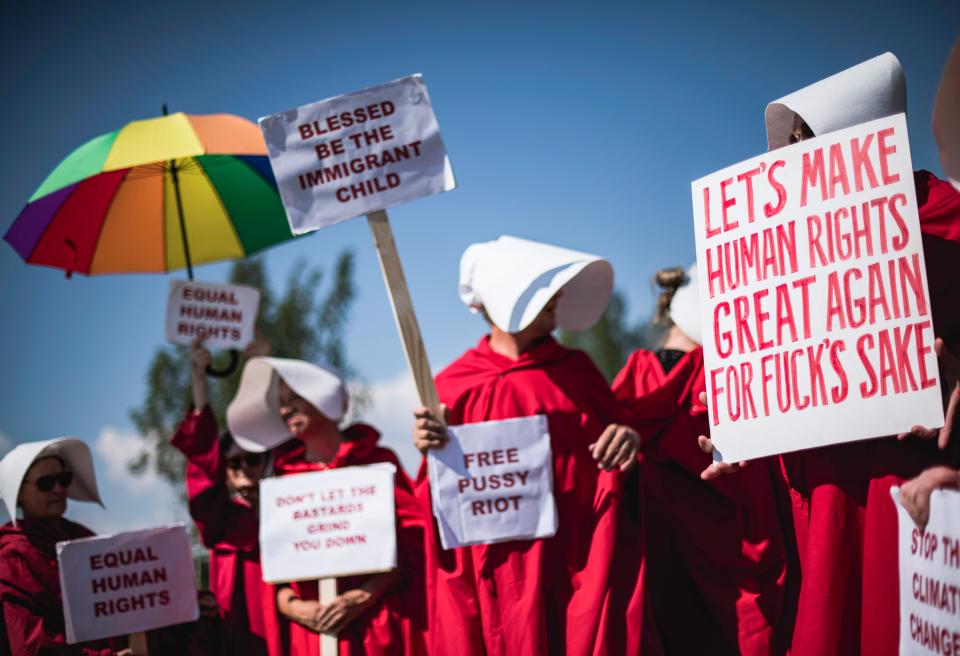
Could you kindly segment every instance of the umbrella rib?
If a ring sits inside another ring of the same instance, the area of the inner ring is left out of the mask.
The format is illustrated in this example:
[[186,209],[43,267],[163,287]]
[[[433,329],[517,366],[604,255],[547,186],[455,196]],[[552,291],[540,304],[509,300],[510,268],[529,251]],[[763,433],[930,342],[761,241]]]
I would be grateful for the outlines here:
[[[130,167],[124,174],[120,181],[117,185],[104,212],[102,221],[95,242],[91,251],[90,266],[93,263],[103,235],[103,229],[107,219],[119,193],[119,189],[127,180],[134,168]],[[88,276],[90,273],[88,266]]]
[[219,190],[207,173],[200,161],[195,159],[195,162],[200,173],[206,180],[211,189],[214,191],[214,195],[223,212],[223,214],[230,229],[233,233],[237,243],[240,247],[242,255],[239,259],[244,259],[247,255],[246,248],[234,224],[230,214],[221,197]]

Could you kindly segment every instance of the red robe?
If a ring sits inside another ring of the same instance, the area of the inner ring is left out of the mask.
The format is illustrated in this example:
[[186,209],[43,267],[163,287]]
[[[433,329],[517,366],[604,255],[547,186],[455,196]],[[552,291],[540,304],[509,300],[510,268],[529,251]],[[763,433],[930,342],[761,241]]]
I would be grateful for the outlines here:
[[102,641],[67,646],[58,566],[55,548],[56,542],[90,537],[94,534],[84,526],[62,518],[58,521],[39,519],[19,520],[16,526],[9,522],[0,528],[0,601],[10,652],[15,656],[32,656],[41,652],[52,656],[63,655],[106,656],[123,646],[124,640]]
[[[623,476],[618,472],[600,472],[588,449],[609,423],[623,423],[621,410],[603,377],[584,353],[564,348],[548,337],[514,360],[492,352],[485,338],[440,373],[436,382],[441,401],[449,408],[451,425],[545,414],[548,419],[554,463],[554,490],[559,520],[558,532],[553,538],[466,547],[443,551],[435,523],[427,535],[426,548],[429,601],[429,643],[432,653],[457,655],[554,654],[659,653],[659,644],[647,601],[643,597],[643,543],[640,525],[623,513]],[[417,489],[426,514],[431,512],[425,465],[421,466]]]
[[[899,641],[899,594],[897,512],[888,491],[929,467],[941,463],[959,467],[958,443],[941,452],[935,442],[915,439],[899,442],[894,438],[882,438],[781,455],[783,470],[789,484],[802,573],[802,581],[792,651],[795,656],[860,653],[874,655],[897,654]],[[955,353],[960,353],[960,286],[955,278],[960,258],[960,195],[952,186],[921,170],[915,177],[935,334]]]
[[210,588],[216,597],[222,613],[232,653],[242,656],[262,656],[268,653],[268,629],[265,623],[262,604],[263,588],[258,539],[258,515],[256,510],[241,500],[232,498],[225,483],[225,464],[220,454],[216,420],[209,405],[199,412],[188,411],[171,443],[187,456],[186,481],[190,513],[205,546],[210,549]]
[[707,410],[697,397],[705,388],[702,348],[686,353],[667,374],[655,353],[643,350],[633,353],[613,384],[614,393],[627,410],[629,421],[644,439],[639,478],[643,508],[648,527],[647,560],[655,617],[666,650],[675,653],[783,654],[789,643],[792,615],[787,595],[788,547],[793,535],[784,536],[784,523],[792,534],[792,525],[780,521],[786,493],[777,469],[771,470],[772,459],[758,461],[737,475],[704,482],[698,475],[712,460],[698,448],[697,436],[709,434]]
[[[303,444],[276,457],[275,474],[279,476],[337,468],[387,462],[396,465],[395,495],[398,559],[400,580],[369,609],[338,633],[340,656],[424,654],[423,633],[424,622],[423,611],[426,605],[423,583],[423,519],[410,480],[394,452],[377,444],[379,433],[371,427],[363,424],[356,424],[343,431],[344,439],[333,461],[327,465],[306,462]],[[282,653],[294,656],[316,656],[319,652],[319,635],[300,625],[282,618],[274,611],[281,628],[278,646]],[[318,600],[317,581],[288,583],[302,600]],[[360,587],[370,576],[352,576],[338,579],[338,592]],[[280,586],[268,586],[270,590],[266,602],[276,607],[276,593]]]

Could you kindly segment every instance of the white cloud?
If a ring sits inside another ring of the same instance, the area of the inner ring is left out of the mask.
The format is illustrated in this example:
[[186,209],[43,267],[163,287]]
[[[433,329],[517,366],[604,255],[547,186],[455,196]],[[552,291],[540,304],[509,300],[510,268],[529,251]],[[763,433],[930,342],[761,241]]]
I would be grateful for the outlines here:
[[367,407],[362,411],[359,420],[378,428],[382,435],[381,444],[394,450],[410,475],[414,477],[420,465],[421,455],[412,444],[413,410],[420,405],[414,382],[410,373],[405,371],[400,375],[384,381],[373,383],[366,388],[370,401]]
[[138,434],[128,431],[122,431],[111,426],[105,426],[100,432],[95,443],[95,452],[106,465],[106,474],[109,479],[119,484],[128,490],[140,493],[164,484],[159,478],[150,461],[143,472],[136,474],[131,473],[129,469],[129,463],[138,459],[144,449],[145,443]]

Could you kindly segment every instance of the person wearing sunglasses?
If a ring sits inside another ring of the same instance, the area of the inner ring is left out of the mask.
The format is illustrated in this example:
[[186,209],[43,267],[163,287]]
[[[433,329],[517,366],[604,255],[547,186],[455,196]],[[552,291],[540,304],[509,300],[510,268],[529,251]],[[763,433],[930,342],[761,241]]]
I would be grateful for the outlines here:
[[[258,539],[258,484],[269,466],[270,454],[256,444],[235,440],[227,430],[218,436],[217,421],[209,404],[206,369],[213,357],[199,338],[193,343],[190,354],[194,407],[189,408],[171,443],[187,457],[186,484],[190,513],[204,544],[210,551],[210,587],[221,609],[231,653],[243,656],[263,656],[269,653],[267,636],[270,630],[265,623],[262,607],[263,588]],[[269,353],[269,344],[258,338],[244,352],[245,358]]]
[[85,538],[94,535],[89,529],[64,517],[68,498],[101,504],[90,451],[86,444],[74,437],[19,444],[0,461],[0,496],[11,519],[0,528],[0,606],[8,645],[0,645],[0,653],[25,654],[47,653],[103,656],[116,653],[125,646],[122,638],[67,646],[56,547],[57,542]]
[[[378,444],[380,435],[373,427],[359,423],[340,428],[347,415],[349,395],[344,381],[332,371],[302,360],[265,357],[251,359],[245,366],[237,394],[227,410],[228,426],[236,439],[275,449],[274,475],[280,476],[388,462],[396,468],[394,492],[398,567],[390,572],[338,578],[338,596],[330,603],[320,603],[317,580],[276,584],[264,602],[271,604],[279,629],[276,642],[271,644],[271,654],[316,656],[320,649],[319,632],[337,634],[340,655],[423,654],[423,612],[426,606],[422,572],[424,518],[413,492],[413,485],[393,451]],[[293,436],[291,447],[277,445]]]

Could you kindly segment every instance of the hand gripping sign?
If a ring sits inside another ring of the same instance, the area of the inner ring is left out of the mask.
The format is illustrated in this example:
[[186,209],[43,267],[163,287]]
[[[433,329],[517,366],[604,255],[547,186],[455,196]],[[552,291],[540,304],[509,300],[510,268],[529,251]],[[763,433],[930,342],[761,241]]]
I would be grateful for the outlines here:
[[929,520],[924,530],[919,529],[899,501],[900,489],[895,487],[890,490],[898,513],[899,535],[900,619],[900,655],[941,654],[960,654],[960,492],[949,490],[936,490],[931,494]]
[[414,310],[385,209],[423,197],[454,189],[456,184],[422,76],[414,75],[364,90],[335,97],[259,119],[273,170],[293,233],[299,234],[366,214],[378,253],[391,304],[421,402],[442,416]]
[[67,641],[71,644],[126,634],[130,634],[196,620],[199,616],[190,541],[184,525],[177,525],[62,542],[56,545],[64,610]]
[[488,544],[512,540],[545,538],[554,535],[557,529],[557,513],[552,489],[553,483],[552,457],[547,419],[544,414],[507,420],[482,422],[448,427],[450,439],[444,447],[428,451],[428,463],[432,503],[443,547],[449,549],[475,544]]
[[389,571],[397,566],[394,484],[395,467],[387,462],[373,465],[343,468],[264,479],[260,484],[260,546],[264,582],[283,582]]
[[781,148],[692,182],[702,329],[711,436],[722,460],[732,461],[903,432],[915,425],[942,426],[943,415],[930,305],[905,117],[900,113]]
[[174,280],[170,282],[166,319],[166,340],[172,343],[190,345],[198,337],[203,338],[205,347],[243,349],[254,339],[254,323],[259,310],[260,291],[252,287],[240,285],[201,283],[190,281]]

